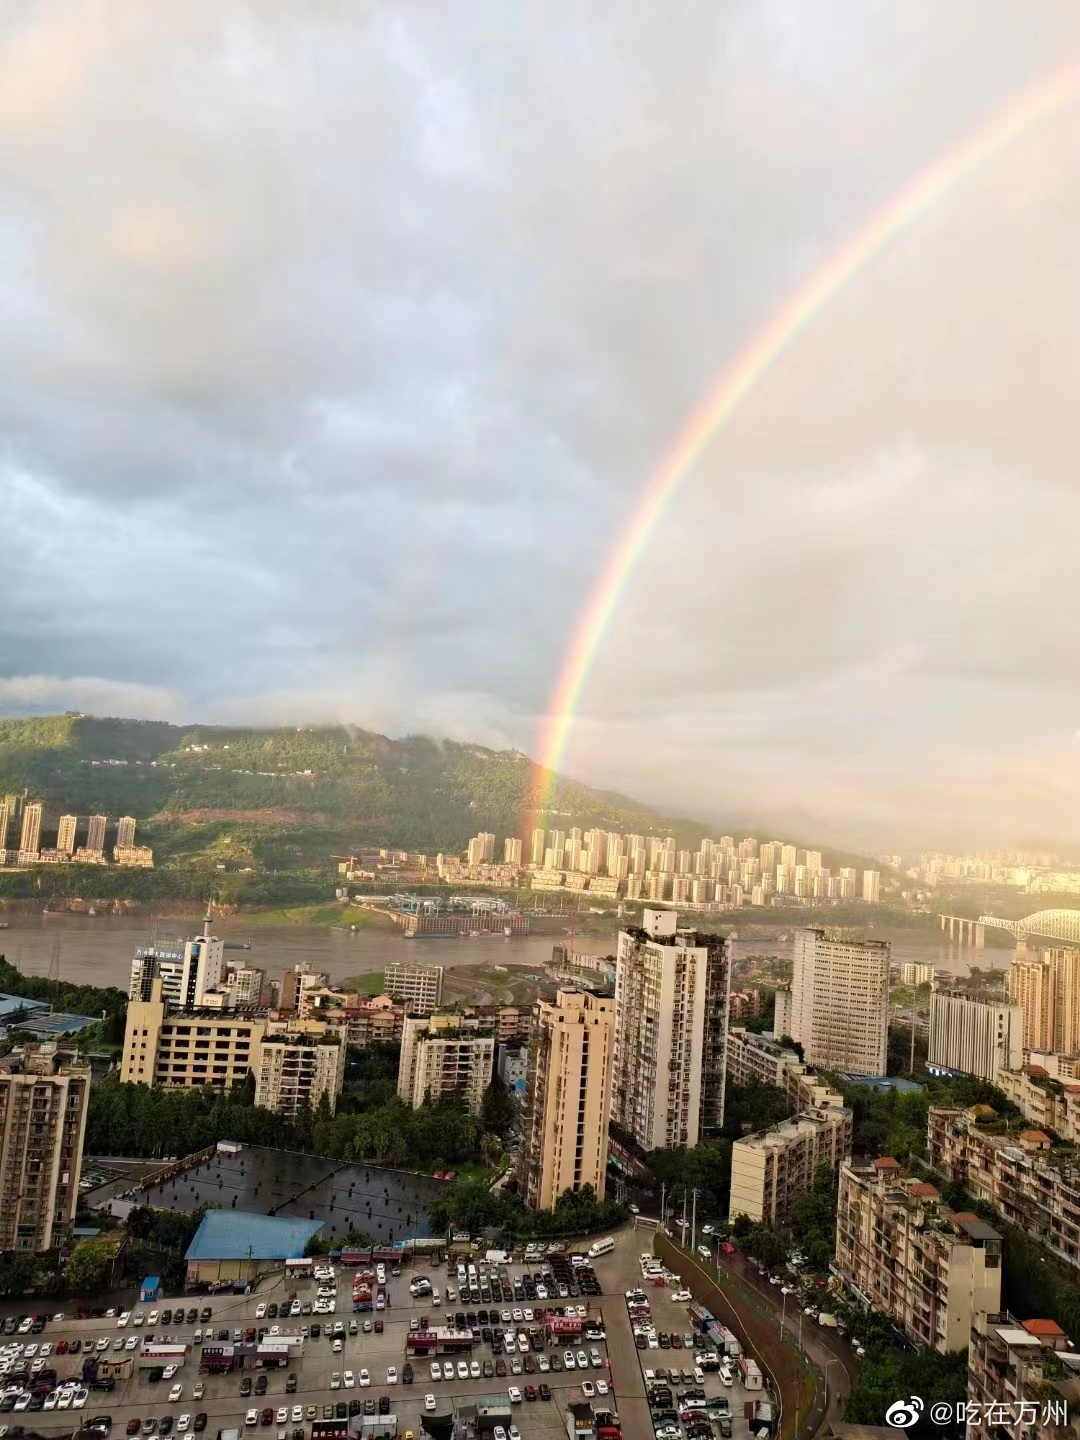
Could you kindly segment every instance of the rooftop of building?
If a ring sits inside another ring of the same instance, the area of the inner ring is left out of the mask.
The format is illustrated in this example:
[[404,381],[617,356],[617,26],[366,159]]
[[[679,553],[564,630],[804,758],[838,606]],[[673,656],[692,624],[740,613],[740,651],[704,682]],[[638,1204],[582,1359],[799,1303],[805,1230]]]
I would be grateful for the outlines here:
[[965,1108],[932,1106],[928,1109],[931,1125],[935,1118],[947,1123],[965,1122],[989,1146],[1017,1159],[1037,1163],[1071,1176],[1080,1175],[1080,1147],[1070,1142],[1062,1141],[1048,1132],[1030,1127],[1025,1121],[1001,1115],[988,1105],[978,1105]]
[[925,1087],[913,1081],[898,1076],[876,1075],[865,1075],[852,1072],[839,1072],[839,1078],[852,1086],[864,1086],[878,1091],[892,1090],[899,1093],[911,1093],[924,1091]]
[[48,1003],[0,992],[0,1023],[3,1023],[6,1017],[16,1014],[24,1014],[36,1011],[49,1011]]
[[90,1075],[90,1067],[76,1051],[58,1046],[54,1041],[40,1044],[31,1043],[15,1047],[8,1055],[0,1057],[0,1072],[11,1074],[65,1075]]
[[217,1022],[223,1024],[250,1022],[254,1020],[267,1018],[271,1012],[268,1007],[254,1006],[238,1006],[228,1009],[213,1007],[198,1007],[188,1008],[169,1002],[165,1002],[164,1020],[169,1021]]
[[849,935],[845,931],[823,927],[802,927],[805,933],[813,934],[820,941],[830,943],[856,946],[860,948],[877,950],[883,952],[887,955],[891,953],[891,946],[889,941],[883,941],[869,940]]
[[955,1212],[941,1204],[940,1192],[931,1184],[913,1177],[904,1177],[900,1172],[901,1167],[893,1157],[878,1157],[872,1160],[850,1160],[845,1162],[844,1171],[872,1185],[878,1193],[882,1193],[887,1203],[921,1215],[923,1225],[928,1229],[950,1234],[978,1246],[1003,1239],[999,1232],[972,1212]]
[[187,1261],[278,1260],[302,1258],[308,1241],[323,1226],[321,1220],[271,1216],[233,1210],[211,1209],[206,1212],[186,1253]]
[[788,1140],[793,1140],[806,1135],[812,1130],[822,1130],[836,1124],[839,1119],[852,1116],[852,1111],[841,1106],[823,1110],[801,1112],[766,1129],[741,1137],[736,1144],[756,1149],[766,1149],[775,1148]]

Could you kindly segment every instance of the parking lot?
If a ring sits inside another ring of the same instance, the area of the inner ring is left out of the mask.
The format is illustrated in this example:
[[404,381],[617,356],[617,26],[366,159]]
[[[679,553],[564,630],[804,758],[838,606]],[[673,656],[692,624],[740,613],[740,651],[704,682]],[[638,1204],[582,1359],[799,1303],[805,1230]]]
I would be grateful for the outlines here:
[[[613,1311],[616,1296],[623,1297],[627,1351],[622,1370],[622,1387],[630,1400],[619,1408],[625,1436],[631,1440],[627,1418],[635,1417],[640,1434],[654,1435],[650,1413],[644,1398],[635,1405],[626,1374],[626,1362],[636,1363],[640,1371],[640,1395],[644,1397],[644,1375],[647,1370],[694,1369],[693,1351],[671,1345],[672,1335],[681,1339],[693,1330],[686,1301],[676,1301],[673,1296],[681,1291],[679,1284],[654,1285],[643,1282],[640,1255],[651,1252],[651,1233],[644,1228],[620,1234],[614,1253],[595,1264],[604,1287],[606,1306]],[[705,1370],[702,1386],[707,1398],[727,1396],[732,1422],[732,1440],[747,1440],[752,1431],[743,1414],[747,1399],[762,1399],[762,1391],[745,1391],[736,1368],[731,1386],[724,1385],[717,1370]],[[643,1288],[651,1309],[651,1320],[657,1334],[657,1345],[637,1350],[625,1306],[625,1291]],[[609,1325],[609,1346],[615,1363],[619,1363],[617,1331],[621,1326]],[[691,1381],[673,1383],[671,1388],[676,1394],[691,1387]],[[666,1348],[659,1344],[659,1335],[667,1335],[669,1343]]]
[[[45,1367],[56,1371],[55,1387],[79,1375],[89,1346],[97,1357],[115,1360],[132,1355],[148,1337],[190,1345],[177,1374],[154,1382],[137,1365],[109,1391],[91,1390],[78,1410],[71,1405],[2,1416],[10,1423],[19,1421],[45,1434],[70,1434],[76,1423],[108,1415],[115,1435],[123,1435],[138,1419],[141,1433],[197,1434],[196,1417],[209,1437],[228,1426],[243,1427],[251,1407],[259,1413],[248,1433],[292,1437],[299,1428],[308,1437],[312,1419],[330,1418],[324,1407],[388,1400],[397,1433],[419,1433],[427,1395],[434,1394],[436,1414],[518,1387],[523,1397],[513,1405],[513,1421],[526,1436],[565,1435],[565,1406],[584,1397],[582,1385],[612,1387],[608,1397],[598,1394],[593,1404],[619,1410],[621,1377],[611,1369],[604,1339],[546,1341],[541,1350],[516,1346],[501,1357],[484,1341],[453,1361],[453,1379],[431,1380],[430,1359],[413,1357],[413,1385],[402,1384],[408,1333],[426,1320],[429,1328],[452,1326],[460,1312],[466,1326],[474,1313],[478,1329],[512,1331],[516,1337],[538,1328],[536,1308],[587,1307],[588,1320],[605,1326],[609,1309],[626,1315],[621,1295],[529,1298],[522,1285],[525,1268],[520,1263],[502,1267],[512,1297],[478,1306],[449,1301],[448,1286],[457,1294],[456,1276],[420,1263],[398,1276],[386,1274],[386,1308],[354,1315],[351,1272],[337,1268],[335,1309],[329,1314],[315,1313],[319,1287],[314,1279],[274,1276],[248,1296],[223,1295],[164,1298],[155,1306],[137,1306],[122,1326],[118,1316],[92,1320],[50,1319],[41,1334],[6,1337],[25,1348],[7,1367],[24,1369],[28,1344],[38,1346],[29,1363],[42,1359],[40,1346],[49,1346]],[[308,1328],[300,1356],[279,1369],[199,1373],[202,1346],[192,1344],[197,1329],[206,1338],[274,1326],[285,1332]],[[428,1274],[443,1303],[409,1294],[412,1279]],[[294,1295],[305,1314],[271,1317],[259,1309],[288,1301]],[[549,1386],[551,1400],[526,1400],[525,1385]],[[202,1314],[208,1304],[213,1313],[207,1325],[186,1320],[192,1306]],[[182,1302],[184,1318],[163,1324],[163,1313]],[[338,1351],[327,1333],[327,1323],[344,1327]],[[636,1362],[630,1376],[631,1388],[641,1391]],[[288,1374],[296,1374],[296,1393],[285,1393]],[[80,1354],[56,1352],[78,1340]],[[584,1374],[577,1362],[582,1349],[590,1360]],[[539,1274],[547,1267],[537,1260],[528,1269]],[[461,1362],[470,1368],[467,1378],[457,1373]],[[501,1358],[507,1375],[493,1373]],[[246,1376],[253,1393],[241,1395]],[[478,1322],[482,1310],[489,1312],[487,1325]],[[272,1412],[265,1429],[261,1420],[266,1409]],[[601,1366],[592,1363],[591,1351],[597,1351]],[[390,1370],[396,1371],[396,1383],[387,1383]],[[265,1393],[255,1393],[264,1375]],[[298,1405],[304,1419],[293,1418]],[[448,1361],[439,1355],[440,1372]],[[370,1383],[360,1384],[365,1369]],[[309,1332],[319,1324],[318,1339]]]

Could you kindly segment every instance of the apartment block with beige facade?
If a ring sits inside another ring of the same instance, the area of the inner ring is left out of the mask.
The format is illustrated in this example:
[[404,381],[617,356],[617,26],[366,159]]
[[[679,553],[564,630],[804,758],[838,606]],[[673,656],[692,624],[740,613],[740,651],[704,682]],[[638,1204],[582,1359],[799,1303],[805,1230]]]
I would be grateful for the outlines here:
[[526,1122],[520,1187],[530,1208],[550,1209],[562,1193],[591,1185],[600,1199],[605,1193],[616,1002],[611,995],[584,990],[559,989],[553,1002],[538,1001],[534,1014],[525,1102]]
[[223,1089],[242,1079],[258,1065],[260,1045],[267,1028],[267,1012],[174,1007],[163,999],[161,978],[153,979],[149,1000],[130,1000],[128,1005],[121,1071],[122,1082],[176,1088],[211,1086]]
[[[966,1440],[1034,1440],[1035,1436],[1058,1440],[1074,1440],[1080,1432],[1075,1403],[1075,1379],[1066,1380],[1061,1390],[1056,1391],[1063,1375],[1076,1375],[1077,1353],[1059,1325],[1049,1318],[1032,1318],[1020,1321],[1007,1312],[977,1314],[971,1331],[968,1355],[968,1404]],[[1051,1422],[1053,1405],[1054,1420],[1071,1413],[1068,1431]]]
[[937,1173],[962,1184],[972,1197],[994,1207],[1000,1214],[1074,1266],[1080,1267],[1080,1152],[1075,1147],[1055,1144],[1048,1133],[1035,1128],[1012,1132],[988,1105],[980,1105],[964,1109],[930,1107],[928,1119],[929,1163]]
[[855,1074],[882,1075],[886,1072],[890,947],[887,942],[851,940],[839,933],[822,929],[800,929],[795,931],[793,973],[790,995],[777,991],[777,1025],[803,1046],[805,1062]]
[[1070,1054],[1080,1051],[1080,949],[1052,948],[1029,955],[1018,955],[1010,966],[1006,976],[1007,989],[1012,1003],[1021,1007],[1024,1017],[1024,1049]]
[[894,1321],[913,1343],[945,1353],[966,1350],[973,1322],[980,1311],[995,1313],[1000,1307],[1001,1275],[1001,1235],[974,1214],[953,1212],[941,1204],[939,1192],[929,1183],[902,1176],[900,1164],[889,1156],[864,1163],[845,1162],[840,1171],[834,1269],[857,1297]]
[[78,1180],[82,1161],[91,1082],[90,1068],[80,1062],[77,1055],[55,1046],[26,1044],[0,1059],[0,1251],[50,1251],[70,1238],[79,1198]]
[[783,1090],[793,1113],[835,1108],[843,1105],[843,1097],[818,1077],[812,1068],[800,1061],[798,1055],[771,1036],[748,1031],[741,1027],[730,1027],[727,1040],[727,1077],[734,1084],[743,1086],[759,1083]]
[[1061,1056],[1039,1052],[1027,1052],[1026,1063],[1017,1070],[999,1070],[995,1078],[996,1085],[1035,1128],[1055,1132],[1061,1139],[1080,1146],[1080,1056]]
[[337,1035],[272,1034],[264,1036],[259,1048],[259,1055],[255,1070],[255,1104],[280,1114],[293,1115],[305,1107],[314,1111],[324,1097],[333,1113],[344,1082],[346,1053],[343,1039]]
[[793,1198],[812,1189],[816,1168],[825,1162],[834,1172],[852,1152],[853,1113],[841,1105],[799,1115],[763,1131],[742,1138],[732,1145],[729,1222],[742,1214],[757,1222],[775,1225],[788,1219]]
[[477,1019],[454,1014],[410,1015],[404,1020],[398,1075],[398,1095],[414,1108],[422,1104],[427,1096],[437,1098],[445,1094],[460,1093],[474,1114],[479,1113],[485,1091],[491,1081],[496,1043],[493,1033]]

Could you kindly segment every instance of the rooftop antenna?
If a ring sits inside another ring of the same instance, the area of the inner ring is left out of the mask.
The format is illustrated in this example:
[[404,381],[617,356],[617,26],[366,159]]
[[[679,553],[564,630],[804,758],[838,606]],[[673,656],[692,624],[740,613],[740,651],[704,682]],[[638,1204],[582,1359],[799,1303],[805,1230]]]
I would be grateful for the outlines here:
[[204,920],[204,927],[203,938],[207,939],[211,938],[212,913],[212,897],[208,897],[207,910]]

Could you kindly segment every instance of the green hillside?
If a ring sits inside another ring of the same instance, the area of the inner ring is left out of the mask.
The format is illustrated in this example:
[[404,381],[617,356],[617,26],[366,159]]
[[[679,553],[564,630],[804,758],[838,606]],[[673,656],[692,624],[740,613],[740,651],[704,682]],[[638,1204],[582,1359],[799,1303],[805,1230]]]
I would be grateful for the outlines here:
[[[73,865],[0,875],[0,896],[87,896],[104,899],[186,899],[214,892],[221,900],[245,903],[299,904],[324,898],[336,872],[336,857],[379,844],[427,852],[460,851],[477,831],[523,836],[539,769],[523,754],[412,736],[399,741],[351,727],[257,729],[198,726],[68,715],[0,720],[0,794],[26,792],[49,803],[54,818],[63,811],[136,816],[139,840],[155,847],[154,871],[120,871]],[[674,837],[694,849],[703,834],[718,832],[704,822],[660,815],[625,797],[561,779],[542,822],[549,828],[593,827]],[[860,863],[856,858],[828,851],[825,864]]]
[[[502,836],[520,834],[539,770],[524,755],[414,736],[399,740],[351,728],[257,730],[70,716],[0,720],[0,793],[28,790],[34,796],[80,813],[132,814],[140,820],[140,833],[157,845],[161,858],[227,853],[234,861],[245,851],[261,864],[283,867],[324,862],[328,853],[376,843],[428,851],[460,849],[480,829]],[[563,780],[557,784],[548,823],[669,834],[695,844],[707,827],[701,822],[661,816],[624,797]]]

